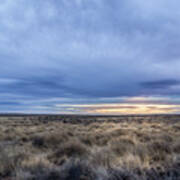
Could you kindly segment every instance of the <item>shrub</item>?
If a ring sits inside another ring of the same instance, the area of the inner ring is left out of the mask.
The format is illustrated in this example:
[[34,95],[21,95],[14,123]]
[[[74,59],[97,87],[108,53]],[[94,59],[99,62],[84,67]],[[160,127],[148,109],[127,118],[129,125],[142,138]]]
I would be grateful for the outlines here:
[[5,150],[1,147],[0,148],[0,179],[3,178],[10,177],[8,176],[13,176],[17,167],[19,167],[23,159],[25,159],[27,155],[23,154],[25,153],[20,151],[22,150],[17,150],[16,148],[12,148],[12,147]]
[[39,137],[41,136],[37,137],[33,137],[32,142],[32,144],[36,147],[40,148],[45,146],[45,141],[44,137]]
[[68,161],[62,168],[60,174],[61,174],[60,177],[61,180],[96,180],[98,176],[97,172],[85,161],[81,161],[71,160],[72,161]]
[[65,162],[67,158],[76,157],[80,158],[90,153],[86,146],[84,145],[79,141],[75,140],[76,141],[70,141],[61,145],[58,149],[58,150],[53,153],[52,154],[48,156],[49,160],[55,163],[56,164],[60,165],[64,163]]
[[134,142],[132,140],[128,139],[116,139],[118,140],[113,140],[110,145],[111,145],[111,147],[112,151],[116,153],[117,155],[122,156],[127,153],[131,153],[134,147]]

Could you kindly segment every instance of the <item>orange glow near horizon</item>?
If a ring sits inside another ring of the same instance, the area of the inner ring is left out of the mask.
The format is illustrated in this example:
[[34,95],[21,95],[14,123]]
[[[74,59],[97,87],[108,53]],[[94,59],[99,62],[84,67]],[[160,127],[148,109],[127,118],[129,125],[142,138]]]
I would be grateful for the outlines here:
[[62,106],[73,112],[78,113],[99,114],[161,114],[178,113],[179,109],[180,109],[180,105],[172,104],[152,104],[144,103],[142,104],[138,103],[132,104],[134,103],[113,103],[111,104],[75,104],[67,105],[69,104],[60,105],[57,107],[62,107]]
[[[114,115],[133,114],[173,114],[180,113],[180,102],[178,98],[174,98],[158,96],[149,96],[145,97],[142,96],[138,97],[124,97],[118,98],[119,102],[115,103],[107,103],[79,104],[58,104],[57,103],[56,108],[67,110],[65,111],[77,114],[107,114],[111,115],[116,114]],[[105,99],[104,102],[108,102],[108,99]]]
[[151,108],[145,107],[138,107],[134,109],[128,108],[117,108],[101,109],[95,110],[95,113],[110,114],[158,114],[175,113],[176,111],[177,110],[169,109],[167,107],[167,109],[156,107]]
[[[121,107],[113,108],[110,106],[107,108],[102,108],[104,107],[97,109],[99,108],[95,109],[94,110],[95,113],[106,114],[162,114],[175,113],[177,112],[176,108],[180,108],[180,106],[170,105],[157,105],[152,104],[148,105],[144,105],[134,104],[135,105],[130,104],[122,105],[121,103]],[[91,112],[93,113],[93,109]],[[130,106],[132,107],[127,107]]]

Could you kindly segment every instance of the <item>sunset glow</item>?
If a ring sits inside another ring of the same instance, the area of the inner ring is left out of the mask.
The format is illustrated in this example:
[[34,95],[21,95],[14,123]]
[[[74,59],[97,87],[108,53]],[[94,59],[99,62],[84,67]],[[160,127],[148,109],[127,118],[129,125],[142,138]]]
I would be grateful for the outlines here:
[[86,104],[57,104],[56,107],[58,109],[63,109],[70,112],[74,113],[78,113],[99,114],[161,114],[178,113],[180,108],[180,104],[173,104],[173,100],[161,97],[133,97],[131,98],[123,98],[123,100],[119,103],[106,103]]

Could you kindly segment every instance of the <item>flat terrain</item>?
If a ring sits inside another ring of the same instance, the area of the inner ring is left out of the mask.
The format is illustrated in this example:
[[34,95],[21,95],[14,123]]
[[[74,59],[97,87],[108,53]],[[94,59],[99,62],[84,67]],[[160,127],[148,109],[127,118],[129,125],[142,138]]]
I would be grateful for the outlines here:
[[180,116],[130,116],[105,116],[53,116],[43,115],[35,116],[15,115],[9,116],[3,114],[0,118],[0,179],[5,180],[180,180]]

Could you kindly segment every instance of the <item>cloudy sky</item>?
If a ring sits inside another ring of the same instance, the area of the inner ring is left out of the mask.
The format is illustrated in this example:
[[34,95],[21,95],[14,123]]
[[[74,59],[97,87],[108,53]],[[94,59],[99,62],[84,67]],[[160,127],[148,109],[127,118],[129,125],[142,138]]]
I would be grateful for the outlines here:
[[180,12],[179,10],[180,4],[179,0],[152,0],[150,1],[138,0],[30,0],[0,0],[0,112],[52,113],[101,114],[166,113],[180,113]]

